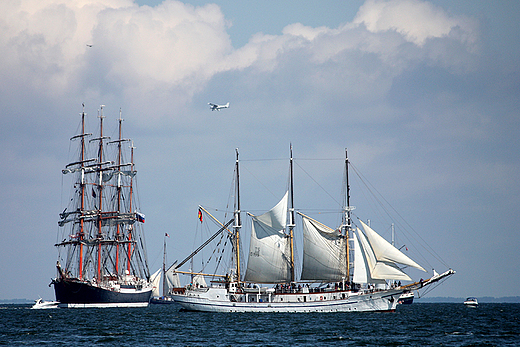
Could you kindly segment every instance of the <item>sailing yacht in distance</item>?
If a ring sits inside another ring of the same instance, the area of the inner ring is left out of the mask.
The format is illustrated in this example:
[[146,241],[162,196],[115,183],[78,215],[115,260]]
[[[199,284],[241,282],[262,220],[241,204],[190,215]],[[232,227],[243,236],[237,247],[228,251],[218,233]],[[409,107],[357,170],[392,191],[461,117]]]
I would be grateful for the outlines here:
[[[171,297],[171,294],[176,291],[182,293],[184,292],[184,288],[181,288],[178,274],[174,272],[175,263],[166,268],[166,238],[170,236],[166,232],[164,237],[163,256],[163,261],[162,268],[152,275],[156,289],[152,295],[150,302],[152,304],[173,304],[174,302]],[[162,285],[162,296],[160,293],[159,288],[159,284],[161,276],[163,280]]]
[[123,138],[121,110],[118,121],[118,139],[112,140],[104,134],[104,117],[102,104],[99,115],[99,136],[92,138],[92,134],[86,131],[86,112],[81,113],[80,133],[72,137],[71,141],[78,142],[77,159],[62,170],[62,174],[72,176],[72,197],[60,216],[59,227],[60,241],[55,245],[58,249],[57,276],[51,283],[54,287],[56,298],[60,307],[138,307],[147,306],[153,289],[149,271],[142,227],[146,219],[136,204],[136,192],[135,182],[137,173],[134,162],[134,148],[132,140]]
[[[172,298],[187,310],[221,312],[326,312],[395,311],[401,296],[405,293],[420,289],[445,279],[455,273],[451,268],[439,275],[435,273],[427,280],[414,281],[402,270],[405,266],[425,271],[420,265],[400,251],[379,235],[367,224],[361,221],[353,222],[348,175],[349,161],[347,156],[345,160],[345,201],[342,211],[342,224],[334,229],[294,209],[293,193],[293,159],[291,146],[290,169],[288,189],[279,202],[269,211],[259,215],[248,214],[252,221],[247,266],[243,274],[241,263],[241,212],[238,149],[236,153],[235,174],[234,215],[226,224],[218,222],[221,227],[212,237],[175,268],[178,273],[191,274],[192,280],[182,293],[173,294]],[[225,270],[225,274],[177,270],[220,234],[219,248],[228,241],[232,249],[232,265]],[[303,254],[301,274],[298,282],[295,263],[295,238],[299,233],[303,240]],[[192,279],[201,276],[212,278],[210,287]],[[296,231],[296,215],[301,219],[302,231]],[[206,209],[200,206],[200,210],[216,220]],[[409,281],[413,283],[401,285],[400,281]],[[233,228],[227,228],[233,222]]]

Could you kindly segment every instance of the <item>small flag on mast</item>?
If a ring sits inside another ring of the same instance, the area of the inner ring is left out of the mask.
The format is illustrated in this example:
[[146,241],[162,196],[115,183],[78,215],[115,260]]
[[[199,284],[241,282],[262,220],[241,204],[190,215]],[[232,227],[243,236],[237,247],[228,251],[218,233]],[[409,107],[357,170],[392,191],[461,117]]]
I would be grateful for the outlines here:
[[199,207],[198,213],[198,217],[201,223],[202,223],[203,219],[202,212],[200,208]]
[[165,237],[170,237],[168,233],[165,233]]
[[145,215],[141,213],[136,211],[136,216],[138,221],[142,223],[145,223]]

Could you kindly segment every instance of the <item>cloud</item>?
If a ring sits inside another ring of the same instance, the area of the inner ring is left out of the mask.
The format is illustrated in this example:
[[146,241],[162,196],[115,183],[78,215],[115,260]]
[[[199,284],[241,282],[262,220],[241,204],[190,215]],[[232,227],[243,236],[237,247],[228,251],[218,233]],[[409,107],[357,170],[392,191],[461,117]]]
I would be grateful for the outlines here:
[[[226,31],[230,25],[217,5],[211,4],[198,7],[176,1],[165,1],[156,7],[138,6],[131,1],[73,1],[64,3],[56,0],[3,3],[1,72],[1,74],[20,88],[31,88],[51,97],[58,98],[68,93],[98,96],[110,94],[130,100],[144,101],[140,95],[148,97],[163,90],[178,93],[171,97],[176,105],[190,101],[194,94],[204,89],[210,79],[223,72],[247,70],[254,74],[277,71],[295,65],[307,69],[310,82],[326,91],[338,86],[332,70],[341,71],[337,76],[351,81],[356,87],[356,97],[382,85],[388,85],[393,77],[415,61],[427,58],[447,64],[462,64],[463,58],[457,59],[456,54],[468,54],[475,42],[475,25],[467,18],[450,16],[441,9],[426,2],[405,0],[383,1],[367,1],[361,8],[354,21],[337,28],[318,27],[314,28],[297,23],[286,26],[280,35],[255,34],[246,45],[235,50]],[[331,72],[320,76],[316,68],[327,70],[329,65]],[[433,40],[443,38],[452,40],[434,44]]]
[[175,1],[166,1],[156,7],[138,6],[131,1],[74,1],[66,2],[47,0],[36,1],[7,2],[3,6],[0,44],[3,52],[0,62],[0,72],[3,77],[2,89],[13,88],[34,90],[48,97],[58,99],[70,94],[100,96],[111,94],[129,100],[135,99],[140,94],[148,96],[159,89],[170,89],[181,86],[183,91],[180,100],[186,101],[216,73],[221,70],[222,61],[232,48],[226,29],[228,25],[219,7],[213,4],[197,7]]
[[[357,24],[364,24],[368,31],[375,33],[383,32],[391,30],[400,33],[406,40],[422,47],[427,39],[446,37],[452,34],[462,40],[472,44],[476,40],[475,31],[475,21],[463,16],[449,16],[443,9],[425,1],[413,0],[400,0],[396,1],[374,0],[368,0],[360,9],[354,21]],[[453,33],[456,29],[460,29],[459,33]]]
[[[237,136],[264,138],[260,132],[272,128],[270,135],[282,138],[292,127],[310,137],[313,130],[337,136],[349,131],[357,146],[364,148],[396,142],[382,135],[385,126],[398,124],[418,134],[423,139],[433,139],[440,134],[445,138],[470,137],[477,140],[483,137],[490,120],[483,114],[480,121],[467,123],[478,104],[458,106],[466,96],[460,93],[470,84],[459,76],[478,71],[478,24],[470,18],[452,15],[428,2],[416,0],[366,1],[354,19],[335,28],[306,26],[300,23],[289,23],[279,35],[254,34],[243,47],[234,49],[227,31],[231,24],[216,4],[197,6],[167,0],[155,7],[139,6],[130,0],[76,1],[41,0],[3,3],[0,31],[1,56],[0,73],[2,78],[0,102],[12,110],[8,114],[40,112],[36,108],[46,107],[49,111],[39,118],[43,125],[50,115],[63,120],[71,110],[71,105],[83,102],[90,106],[104,103],[136,118],[139,125],[152,131],[170,131],[197,134],[202,141],[215,141],[200,132],[200,121],[209,122],[194,110],[193,101],[203,105],[218,92],[242,115],[228,127]],[[368,144],[353,131],[359,127],[373,129],[375,142]],[[33,101],[20,107],[13,105],[23,95]],[[244,128],[258,130],[259,134],[247,135]],[[449,111],[444,105],[454,105]]]

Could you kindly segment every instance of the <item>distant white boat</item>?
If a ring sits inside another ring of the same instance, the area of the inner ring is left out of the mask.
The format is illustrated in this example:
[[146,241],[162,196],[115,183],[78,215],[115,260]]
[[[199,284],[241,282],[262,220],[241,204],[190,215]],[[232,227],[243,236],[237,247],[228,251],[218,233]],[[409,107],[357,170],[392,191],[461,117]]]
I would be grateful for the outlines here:
[[474,297],[469,297],[464,301],[464,305],[468,307],[478,307],[478,302],[476,298]]
[[37,298],[39,299],[35,300],[35,304],[30,308],[33,309],[43,309],[58,308],[59,301],[45,301],[41,298]]
[[[177,263],[172,264],[167,270],[166,265],[166,237],[169,237],[169,234],[165,234],[164,242],[163,261],[163,267],[157,271],[151,276],[151,280],[154,285],[154,289],[152,293],[152,297],[150,300],[150,304],[175,304],[174,300],[172,299],[171,294],[176,293],[184,293],[184,288],[181,287],[178,274],[174,272],[174,267]],[[162,276],[163,280],[162,297],[160,294],[159,285]]]

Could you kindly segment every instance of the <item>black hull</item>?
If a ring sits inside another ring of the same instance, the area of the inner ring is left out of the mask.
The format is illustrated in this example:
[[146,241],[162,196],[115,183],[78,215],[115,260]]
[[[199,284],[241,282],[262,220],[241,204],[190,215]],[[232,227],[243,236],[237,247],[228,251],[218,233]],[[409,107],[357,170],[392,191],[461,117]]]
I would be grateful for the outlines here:
[[125,290],[125,292],[115,291],[94,286],[86,282],[75,280],[56,280],[52,282],[55,290],[56,300],[60,302],[59,307],[135,307],[148,306],[152,292],[151,288],[139,290],[140,289]]

